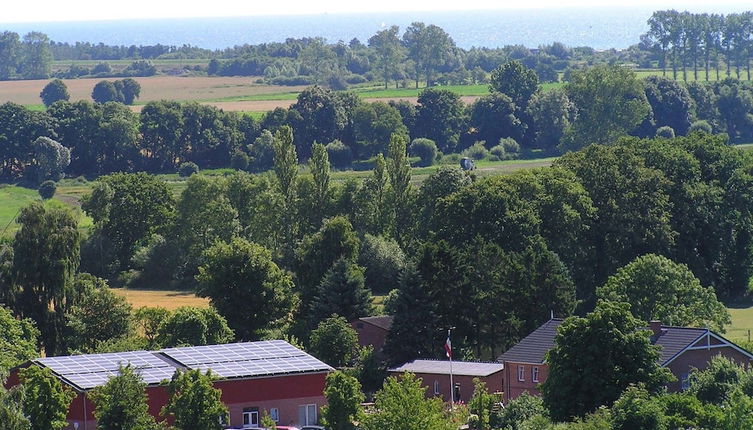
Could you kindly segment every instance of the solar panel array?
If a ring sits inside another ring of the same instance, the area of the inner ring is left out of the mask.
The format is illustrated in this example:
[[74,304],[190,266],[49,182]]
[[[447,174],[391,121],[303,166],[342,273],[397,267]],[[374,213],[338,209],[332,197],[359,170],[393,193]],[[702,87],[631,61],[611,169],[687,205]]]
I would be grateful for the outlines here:
[[120,366],[131,365],[147,384],[155,384],[165,379],[170,379],[176,368],[150,352],[144,351],[132,351],[130,352],[81,355],[41,358],[36,360],[37,363],[49,368],[56,373],[81,389],[86,390],[105,384],[109,378],[117,375]]
[[188,347],[164,349],[161,352],[173,360],[189,368],[207,370],[222,378],[247,377],[330,370],[331,367],[284,341],[279,340],[265,341],[194,347]]

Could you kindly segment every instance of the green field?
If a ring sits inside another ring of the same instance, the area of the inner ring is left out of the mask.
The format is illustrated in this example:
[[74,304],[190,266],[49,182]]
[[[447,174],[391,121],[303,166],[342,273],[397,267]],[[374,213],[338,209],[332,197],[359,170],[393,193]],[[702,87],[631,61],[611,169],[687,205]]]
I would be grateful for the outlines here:
[[[0,237],[7,237],[15,233],[19,226],[14,221],[18,214],[21,208],[34,201],[42,200],[36,190],[14,186],[4,185],[0,185]],[[75,186],[65,187],[62,186],[58,188],[58,192],[54,198],[45,202],[46,207],[61,207],[68,206],[72,208],[76,217],[78,218],[80,229],[89,229],[92,225],[92,220],[81,211],[80,206],[80,197],[83,193],[88,192],[88,187],[84,188]]]

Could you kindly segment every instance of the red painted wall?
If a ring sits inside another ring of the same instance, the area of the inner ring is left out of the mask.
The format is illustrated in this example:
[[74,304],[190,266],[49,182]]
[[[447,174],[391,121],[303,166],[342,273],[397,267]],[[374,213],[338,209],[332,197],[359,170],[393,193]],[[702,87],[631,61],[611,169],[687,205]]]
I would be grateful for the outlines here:
[[[450,402],[450,384],[449,375],[441,374],[416,373],[415,376],[422,380],[422,386],[426,387],[425,395],[428,397],[440,396],[446,402]],[[453,375],[453,383],[459,385],[460,397],[454,401],[466,403],[469,401],[473,393],[474,388],[473,379],[477,377],[461,375]],[[504,381],[504,372],[500,371],[486,377],[478,377],[482,382],[486,383],[487,389],[490,393],[503,391]],[[435,394],[434,387],[435,380],[439,383],[439,394]],[[401,372],[392,372],[392,376],[398,376],[402,374]]]
[[358,320],[351,322],[351,325],[358,335],[358,339],[360,347],[369,346],[373,346],[374,350],[377,354],[378,357],[383,357],[382,350],[385,344],[388,331],[382,328],[373,325],[369,323]]
[[[536,365],[506,361],[504,364],[504,402],[506,403],[516,398],[525,392],[534,395],[540,395],[538,385],[544,382],[548,376],[548,366],[545,364],[536,364]],[[539,369],[538,382],[533,382],[532,370],[535,366]],[[523,366],[524,372],[524,381],[519,381],[518,374],[518,366]]]
[[683,375],[689,374],[692,368],[696,368],[702,370],[706,368],[711,358],[720,354],[729,359],[731,359],[746,368],[750,368],[751,360],[745,355],[731,347],[721,347],[717,348],[691,350],[687,351],[678,357],[667,366],[678,381],[667,384],[668,391],[675,392],[681,390],[681,383]]

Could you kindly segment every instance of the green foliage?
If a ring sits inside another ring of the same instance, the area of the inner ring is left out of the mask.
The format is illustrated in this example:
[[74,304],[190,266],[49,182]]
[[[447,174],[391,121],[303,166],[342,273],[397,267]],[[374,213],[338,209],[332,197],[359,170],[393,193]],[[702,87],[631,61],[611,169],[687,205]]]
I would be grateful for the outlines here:
[[180,165],[178,169],[178,173],[180,177],[187,178],[199,172],[199,168],[197,164],[192,162],[185,162]]
[[43,104],[47,107],[58,101],[68,101],[70,97],[67,87],[63,81],[59,79],[52,79],[43,89],[40,94]]
[[66,314],[67,325],[66,344],[69,350],[91,353],[96,349],[99,343],[112,339],[133,336],[135,332],[132,322],[131,315],[132,308],[125,298],[112,292],[104,279],[97,278],[85,273],[78,273],[74,282],[74,288],[80,296],[79,300]]
[[541,397],[531,395],[525,392],[511,401],[505,407],[500,409],[491,419],[491,423],[494,428],[499,428],[513,430],[520,430],[523,423],[537,416],[547,416],[548,414]]
[[394,224],[393,235],[399,244],[405,244],[407,237],[409,226],[411,223],[410,205],[412,196],[411,175],[411,171],[409,161],[407,157],[406,139],[402,136],[393,134],[390,141],[388,156],[386,163],[390,187],[388,195],[390,207],[395,209],[392,217]]
[[529,103],[527,112],[531,117],[536,131],[535,140],[536,146],[552,153],[560,143],[565,133],[570,127],[577,114],[577,110],[574,103],[569,98],[567,92],[562,89],[552,89],[552,90],[535,93]]
[[384,386],[376,395],[375,405],[376,411],[372,414],[365,416],[362,426],[364,430],[399,429],[404,430],[448,430],[453,428],[449,421],[444,417],[442,400],[435,397],[425,398],[426,387],[421,386],[421,380],[407,372],[399,378],[391,377],[386,380]]
[[[4,384],[0,384],[0,430],[31,430],[31,424],[28,417],[23,410],[24,387],[20,385],[12,388],[6,389]],[[6,379],[3,375],[0,379]]]
[[63,386],[58,378],[48,369],[33,365],[19,371],[20,379],[24,386],[23,408],[31,423],[30,430],[55,430],[64,428],[68,424],[66,420],[69,406],[76,395],[71,389]]
[[399,281],[400,274],[406,268],[406,257],[403,251],[395,240],[379,236],[374,236],[367,233],[363,239],[361,249],[358,258],[358,264],[364,268],[365,282],[367,289],[375,293],[384,293],[397,288]]
[[310,353],[326,363],[334,367],[342,367],[351,363],[356,356],[358,345],[358,339],[357,334],[353,328],[349,325],[347,320],[340,316],[334,315],[322,321],[321,321],[311,333],[309,343],[309,349]]
[[457,93],[447,90],[432,88],[428,88],[419,93],[415,131],[412,132],[412,136],[428,138],[435,142],[442,153],[450,153],[454,151],[459,141],[461,131],[466,121],[464,106]]
[[717,300],[713,288],[709,287],[704,288],[686,265],[675,263],[667,258],[652,254],[648,254],[637,258],[610,277],[605,285],[596,291],[599,299],[630,303],[632,315],[646,322],[658,320],[667,325],[682,326],[707,326],[716,331],[724,332],[724,326],[731,322],[731,318],[725,306]]
[[293,143],[293,135],[291,127],[283,126],[276,133],[273,141],[274,161],[274,168],[278,189],[283,198],[282,199],[283,204],[281,221],[283,232],[283,255],[286,261],[292,261],[293,248],[295,233],[295,221],[294,205],[296,197],[296,191],[295,187],[298,170],[296,148]]
[[753,399],[738,389],[731,393],[730,397],[724,402],[722,423],[718,428],[725,430],[729,430],[747,428],[753,427]]
[[157,349],[159,346],[158,338],[162,325],[171,317],[171,312],[165,308],[159,307],[148,307],[144,306],[135,310],[133,317],[134,323],[138,330],[144,337],[148,343],[150,349]]
[[312,174],[314,186],[313,201],[315,205],[315,225],[319,226],[322,221],[330,203],[330,165],[327,151],[325,146],[315,142],[312,148],[312,156],[309,162],[309,168]]
[[327,375],[324,393],[327,400],[327,405],[322,408],[322,424],[328,428],[334,430],[350,430],[355,428],[354,421],[360,420],[362,415],[361,404],[364,400],[364,396],[361,390],[361,385],[357,379],[340,371],[336,371]]
[[611,412],[613,423],[613,429],[618,430],[630,430],[634,429],[657,430],[668,429],[667,421],[661,406],[650,398],[650,393],[641,386],[631,386],[626,389],[612,407]]
[[492,71],[490,82],[490,91],[502,93],[510,97],[520,108],[525,109],[529,101],[538,89],[539,83],[538,77],[534,71],[526,67],[519,61],[514,60],[506,63],[498,67]]
[[[294,304],[293,283],[289,276],[274,263],[269,252],[261,246],[235,237],[230,243],[217,243],[204,252],[204,262],[199,268],[197,292],[200,297],[209,297],[211,303],[226,320],[238,338],[253,340],[261,338],[263,332],[280,324],[289,316]],[[249,306],[237,306],[242,302]]]
[[474,387],[473,394],[468,404],[471,417],[469,424],[470,430],[486,430],[490,429],[492,411],[494,407],[494,397],[489,394],[485,383],[476,378],[473,379]]
[[699,120],[693,122],[690,127],[689,130],[690,133],[696,132],[700,132],[708,134],[712,134],[712,127],[707,120]]
[[63,332],[65,325],[65,314],[76,302],[75,292],[72,288],[73,279],[79,264],[79,234],[76,221],[68,209],[48,209],[38,201],[23,208],[16,221],[22,226],[13,239],[13,269],[15,280],[15,289],[10,293],[13,309],[18,316],[32,319],[41,331],[41,341],[48,356],[65,351],[63,343]]
[[511,137],[522,141],[528,127],[519,108],[508,95],[494,92],[490,95],[479,97],[469,108],[469,124],[473,131],[473,139],[489,142],[496,142],[502,138]]
[[659,355],[658,349],[650,344],[648,331],[641,330],[643,323],[630,314],[628,304],[605,302],[599,302],[595,310],[584,317],[570,317],[561,324],[555,339],[555,347],[548,352],[549,376],[541,386],[544,402],[554,419],[565,420],[592,412],[602,405],[610,406],[630,384],[643,383],[649,392],[655,392],[672,378],[668,370],[661,368],[657,362]]
[[213,383],[213,376],[209,370],[205,375],[198,369],[192,370],[176,371],[167,386],[167,390],[169,397],[168,403],[162,408],[162,415],[174,419],[173,424],[176,429],[183,430],[219,430],[224,427],[220,424],[220,417],[227,421],[229,417],[227,408],[221,400],[221,390],[214,388]]
[[130,366],[120,367],[116,376],[110,378],[106,384],[98,387],[88,394],[95,406],[94,414],[98,426],[110,430],[156,430],[160,428],[155,422],[154,418],[149,414],[147,402],[148,398],[145,390],[146,386],[133,368]]
[[420,166],[430,166],[435,163],[438,151],[436,144],[431,139],[419,138],[412,141],[409,147],[409,153],[413,156],[420,157]]
[[688,393],[674,393],[662,395],[656,399],[660,404],[667,419],[667,425],[669,429],[684,428],[719,428],[722,417],[722,412],[720,408],[712,404],[702,404],[700,400],[693,395]]
[[338,315],[343,317],[348,321],[352,321],[360,317],[368,316],[374,313],[371,293],[365,286],[363,268],[343,258],[339,258],[325,274],[320,284],[312,306],[311,314],[308,318],[309,324],[313,326],[332,315]]
[[662,126],[657,129],[655,135],[657,138],[661,138],[670,139],[675,137],[675,130],[668,126]]
[[38,137],[32,144],[32,148],[34,156],[34,163],[25,171],[25,176],[30,180],[36,183],[40,183],[48,179],[56,181],[62,179],[64,175],[64,171],[71,161],[71,151],[58,142],[47,137]]
[[334,140],[326,145],[326,149],[333,166],[337,169],[345,169],[351,166],[353,159],[353,155],[351,149],[339,140]]
[[472,145],[464,150],[461,154],[462,156],[470,158],[474,160],[482,160],[487,157],[489,153],[484,144],[484,142],[477,142]]
[[369,393],[373,393],[381,387],[386,376],[386,369],[372,346],[368,345],[359,349],[357,363],[355,369],[357,378],[361,385],[364,392]]
[[57,189],[57,186],[55,182],[51,180],[46,180],[40,184],[39,189],[38,187],[38,192],[42,198],[42,199],[46,200],[50,199],[54,196]]
[[104,80],[97,83],[94,87],[91,96],[95,103],[103,104],[109,102],[116,102],[121,100],[121,96],[113,82]]
[[39,335],[39,331],[31,320],[27,318],[21,319],[15,318],[10,309],[0,305],[0,369],[10,369],[23,363],[39,356],[39,352],[37,346],[37,339]]
[[213,308],[202,308],[183,306],[178,308],[170,314],[163,317],[159,311],[141,311],[147,328],[158,320],[164,318],[159,324],[155,340],[158,345],[164,348],[183,346],[195,346],[227,343],[235,338],[233,330],[229,328],[226,319]]
[[738,364],[720,355],[712,358],[704,370],[694,370],[690,376],[690,388],[689,392],[703,402],[712,404],[721,405],[732,396],[734,391],[745,388],[747,394],[753,393],[753,374],[744,370]]
[[260,423],[261,427],[267,429],[272,430],[276,430],[277,428],[276,424],[267,411],[265,410],[261,418]]
[[643,84],[637,77],[634,71],[622,66],[596,66],[589,69],[573,72],[566,89],[568,96],[578,109],[578,114],[565,134],[562,145],[563,149],[574,150],[582,148],[592,143],[601,144],[611,144],[618,138],[633,130],[649,113],[650,107],[646,99]]

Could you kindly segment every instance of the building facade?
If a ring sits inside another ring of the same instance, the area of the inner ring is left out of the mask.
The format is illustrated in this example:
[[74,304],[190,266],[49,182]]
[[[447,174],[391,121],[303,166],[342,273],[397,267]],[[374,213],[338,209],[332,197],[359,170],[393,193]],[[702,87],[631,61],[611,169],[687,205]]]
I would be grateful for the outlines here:
[[[491,393],[501,392],[503,388],[503,364],[496,363],[452,361],[452,377],[454,389],[454,402],[468,402],[473,394],[474,388],[473,380],[477,378],[486,384],[487,390]],[[389,368],[390,376],[399,376],[408,372],[412,373],[422,380],[422,384],[426,389],[426,397],[440,397],[447,402],[451,402],[450,367],[450,362],[439,360],[415,360],[397,367]]]

